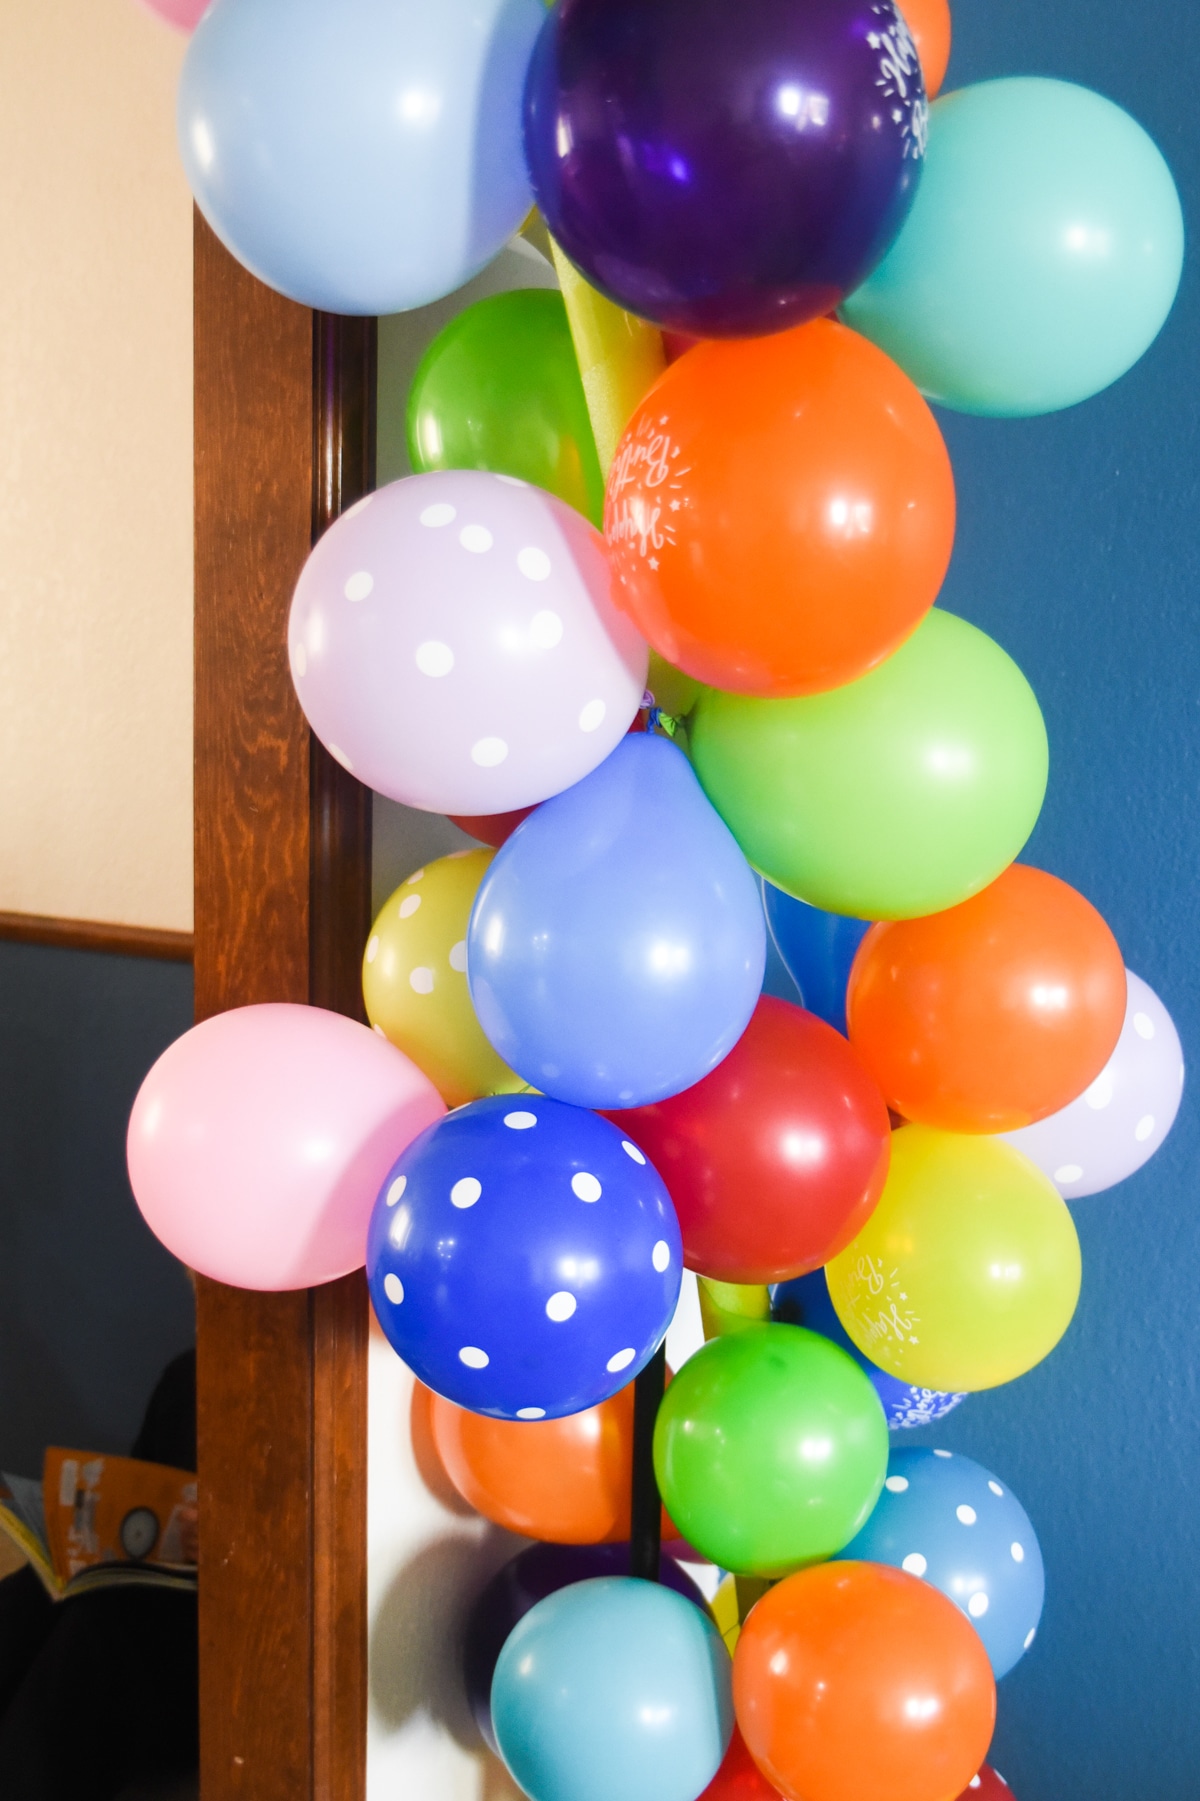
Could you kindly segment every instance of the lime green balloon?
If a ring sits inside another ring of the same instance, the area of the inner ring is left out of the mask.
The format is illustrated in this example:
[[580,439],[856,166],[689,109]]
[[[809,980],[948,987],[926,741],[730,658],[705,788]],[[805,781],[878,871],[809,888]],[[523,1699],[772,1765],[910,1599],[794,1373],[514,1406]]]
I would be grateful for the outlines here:
[[943,96],[930,109],[928,150],[915,202],[890,252],[842,308],[845,321],[880,345],[933,400],[971,414],[1031,416],[1075,404],[1114,382],[1143,354],[1160,329],[1173,303],[1182,268],[1184,232],[1179,196],[1164,158],[1141,126],[1113,102],[1082,87],[1056,80],[1021,77],[989,81]]
[[887,1467],[889,1435],[881,1406],[869,1378],[852,1358],[824,1337],[792,1325],[766,1324],[713,1340],[687,1361],[668,1388],[658,1415],[654,1438],[654,1465],[665,1505],[682,1534],[705,1557],[735,1574],[779,1576],[831,1556],[849,1542],[870,1514],[881,1491]]
[[547,289],[519,289],[482,299],[454,318],[431,343],[414,376],[407,409],[407,435],[410,459],[415,472],[460,468],[488,470],[522,479],[553,493],[600,525],[602,520],[604,486],[562,295]]
[[704,690],[689,723],[691,755],[702,786],[752,864],[776,887],[827,911],[871,919],[913,918],[954,906],[991,882],[1018,854],[1036,822],[1046,787],[1049,752],[1040,707],[1019,668],[991,638],[955,616],[935,608],[893,656],[853,683],[819,694],[778,701]]
[[833,1304],[849,1336],[871,1361],[905,1383],[949,1392],[980,1390],[1011,1381],[1036,1365],[1055,1347],[1071,1320],[1081,1287],[1080,1245],[1069,1209],[1047,1176],[1014,1147],[997,1137],[961,1135],[909,1124],[893,1134],[889,1176],[877,1208],[853,1242],[827,1265],[826,1277]]

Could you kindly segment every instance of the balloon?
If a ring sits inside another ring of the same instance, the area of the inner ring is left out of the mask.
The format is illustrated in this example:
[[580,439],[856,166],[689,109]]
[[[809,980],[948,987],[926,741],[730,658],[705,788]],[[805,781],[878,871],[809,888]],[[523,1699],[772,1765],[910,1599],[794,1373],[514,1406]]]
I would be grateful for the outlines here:
[[142,1082],[132,1110],[126,1143],[130,1182],[143,1218],[167,1249],[192,1269],[229,1285],[254,1290],[292,1290],[326,1283],[363,1266],[366,1225],[381,1176],[400,1151],[446,1110],[434,1087],[408,1058],[353,1020],[314,1007],[268,1003],[221,1012],[190,1029],[160,1056]]
[[981,892],[940,914],[873,927],[860,948],[851,973],[847,1003],[850,1038],[892,1107],[907,1119],[959,1132],[997,1133],[1028,1125],[1068,1104],[1099,1075],[1116,1044],[1127,1007],[1125,968],[1114,937],[1098,912],[1071,886],[1037,868],[1014,864]]
[[626,737],[603,765],[573,789],[540,808],[499,852],[480,888],[468,933],[468,979],[479,1022],[499,1054],[534,1087],[580,1106],[600,1108],[643,1105],[688,1088],[718,1064],[742,1035],[760,993],[765,963],[765,927],[755,881],[731,836],[704,798],[684,755],[666,739],[641,733]]
[[1024,417],[1070,406],[1102,390],[1128,370],[1154,341],[1173,303],[1182,268],[1183,222],[1178,194],[1163,156],[1140,126],[1109,99],[1063,81],[1023,77],[985,82],[945,96],[932,107],[926,172],[912,213],[889,255],[844,307],[846,320],[885,349],[932,399],[966,413]]
[[604,529],[617,579],[616,599],[662,656],[705,684],[754,696],[786,696],[838,688],[882,661],[908,637],[937,597],[954,540],[955,497],[949,457],[934,418],[913,384],[872,344],[824,318],[784,334],[746,342],[700,344],[665,372],[632,415],[608,475]]
[[740,1732],[736,1726],[721,1767],[699,1801],[775,1801],[780,1792],[769,1783],[751,1757]]
[[715,1627],[704,1612],[667,1587],[624,1576],[583,1581],[549,1595],[522,1617],[505,1644],[495,1668],[491,1697],[495,1735],[506,1766],[532,1801],[694,1801],[720,1765],[732,1728],[729,1657]]
[[551,290],[521,289],[481,299],[451,320],[429,346],[412,382],[407,407],[407,442],[413,470],[484,469],[520,478],[556,495],[600,526],[602,519],[604,486],[562,294]]
[[210,4],[210,0],[142,0],[142,4],[153,14],[179,29],[190,32],[197,24]]
[[483,1034],[472,1008],[466,981],[466,933],[471,905],[493,853],[484,850],[452,853],[415,872],[388,898],[373,925],[363,957],[363,990],[367,1016],[373,1026],[401,1050],[431,1079],[449,1106],[456,1106],[490,1093],[519,1091],[526,1086],[498,1057]]
[[308,558],[291,605],[289,644],[294,684],[309,723],[333,756],[377,792],[426,811],[467,814],[499,813],[536,803],[588,775],[618,743],[641,705],[647,664],[646,647],[610,600],[610,574],[600,537],[572,507],[501,474],[448,470],[405,478],[366,497],[327,530]]
[[734,1693],[737,1720],[751,1754],[769,1779],[794,1801],[859,1801],[886,1794],[890,1801],[929,1801],[954,1795],[978,1768],[991,1738],[995,1716],[994,1680],[981,1642],[967,1619],[935,1589],[902,1572],[872,1564],[836,1562],[794,1574],[760,1599],[742,1629],[735,1656]]
[[[431,1428],[440,1459],[456,1490],[484,1517],[512,1532],[538,1540],[573,1545],[622,1542],[631,1536],[634,1392],[632,1382],[596,1406],[555,1420],[521,1421],[491,1418],[461,1408],[439,1396],[432,1397]],[[664,1538],[677,1536],[669,1521],[664,1521]]]
[[899,1379],[948,1391],[985,1389],[1014,1379],[1041,1361],[1061,1338],[1075,1311],[1081,1276],[1079,1241],[1069,1211],[1047,1178],[1017,1151],[997,1138],[954,1135],[924,1126],[907,1125],[894,1134],[891,1167],[882,1198],[863,1232],[826,1267],[830,1295],[845,1329],[866,1356]]
[[985,1763],[968,1784],[957,1801],[1011,1801],[1011,1792],[1006,1782],[995,1770]]
[[488,1098],[457,1110],[415,1141],[384,1178],[370,1223],[366,1260],[372,1300],[385,1336],[422,1382],[459,1406],[504,1420],[556,1418],[592,1407],[627,1385],[651,1357],[671,1321],[681,1282],[681,1247],[674,1212],[660,1178],[641,1152],[599,1116],[538,1096]]
[[805,1007],[842,1033],[846,1032],[845,996],[850,969],[856,952],[868,927],[868,922],[828,912],[799,901],[764,880],[764,904],[770,933],[786,968],[800,992]]
[[926,1580],[965,1613],[978,1631],[997,1681],[1012,1669],[1033,1641],[1041,1615],[1045,1586],[1043,1560],[1032,1524],[1016,1497],[979,1464],[946,1451],[915,1448],[892,1451],[883,1494],[863,1529],[839,1555],[844,1558],[889,1565]]
[[850,1357],[818,1335],[793,1326],[767,1324],[710,1342],[680,1369],[660,1405],[654,1438],[654,1464],[664,1502],[688,1542],[718,1566],[737,1573],[776,1576],[832,1554],[858,1532],[878,1498],[886,1470],[888,1436],[880,1405],[867,1378]]
[[[490,1748],[498,1754],[491,1714],[491,1687],[496,1664],[507,1638],[520,1620],[543,1598],[572,1584],[595,1578],[629,1576],[629,1544],[585,1545],[536,1544],[519,1553],[493,1577],[474,1604],[467,1619],[463,1639],[463,1660],[468,1700],[478,1728]],[[670,1557],[660,1556],[659,1579],[669,1589],[703,1609],[703,1596],[693,1581]]]
[[832,1341],[856,1360],[870,1379],[883,1409],[889,1432],[931,1424],[955,1409],[966,1397],[964,1392],[945,1392],[903,1382],[876,1366],[859,1350],[842,1325],[830,1297],[824,1270],[818,1270],[775,1286],[771,1296],[771,1317],[784,1323],[800,1325]]
[[882,1190],[890,1151],[890,1125],[883,1099],[844,1039],[818,1018],[783,1000],[762,996],[743,1036],[715,1070],[693,1087],[662,1102],[611,1116],[649,1155],[667,1183],[679,1219],[687,1267],[719,1281],[748,1285],[780,1281],[823,1264],[864,1225]]
[[1107,1064],[1086,1090],[1065,1107],[1033,1125],[1002,1135],[1049,1176],[1063,1195],[1073,1199],[1103,1191],[1134,1173],[1154,1154],[1170,1131],[1180,1104],[1184,1075],[1182,1048],[1170,1015],[1150,986],[1128,969],[1126,1014],[1117,1046]]
[[521,88],[543,12],[538,0],[452,0],[432,11],[417,0],[215,0],[189,43],[178,93],[178,140],[184,168],[198,207],[227,250],[269,286],[308,307],[346,314],[389,314],[422,306],[454,291],[485,266],[519,227],[531,204],[520,139]]
[[916,49],[891,0],[745,0],[736,8],[691,0],[572,0],[549,15],[533,54],[525,98],[525,144],[535,197],[552,235],[593,284],[617,303],[670,329],[704,337],[754,337],[817,317],[860,283],[893,239],[911,205],[924,151],[927,109]]
[[703,787],[753,865],[774,885],[820,908],[863,918],[904,918],[950,907],[991,882],[1021,849],[1039,814],[1049,768],[1046,733],[1037,703],[1021,671],[990,638],[955,616],[934,608],[911,638],[880,667],[838,691],[780,702],[705,691],[688,723],[692,759]]
[[951,45],[951,17],[948,0],[905,0],[900,9],[911,33],[920,62],[927,96],[931,101],[942,85],[948,63]]
[[500,814],[471,816],[465,815],[450,815],[451,822],[469,835],[494,848],[499,848],[533,810],[531,806]]

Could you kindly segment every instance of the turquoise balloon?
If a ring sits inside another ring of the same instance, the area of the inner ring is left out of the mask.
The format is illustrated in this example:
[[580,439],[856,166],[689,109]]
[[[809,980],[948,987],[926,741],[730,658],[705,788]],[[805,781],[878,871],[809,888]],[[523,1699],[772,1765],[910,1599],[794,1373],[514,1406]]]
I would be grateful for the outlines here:
[[1154,341],[1174,301],[1182,268],[1184,221],[1170,169],[1148,134],[1116,104],[1082,87],[1043,78],[1011,78],[978,84],[940,98],[931,108],[928,153],[911,215],[885,259],[842,307],[845,321],[884,349],[931,399],[959,411],[990,416],[1030,416],[1068,407],[1101,391],[1127,371]]
[[695,1801],[716,1774],[733,1731],[730,1658],[711,1620],[691,1601],[662,1586],[628,1577],[608,1577],[579,1582],[549,1595],[524,1616],[506,1640],[492,1679],[491,1706],[495,1737],[510,1773],[531,1801]]

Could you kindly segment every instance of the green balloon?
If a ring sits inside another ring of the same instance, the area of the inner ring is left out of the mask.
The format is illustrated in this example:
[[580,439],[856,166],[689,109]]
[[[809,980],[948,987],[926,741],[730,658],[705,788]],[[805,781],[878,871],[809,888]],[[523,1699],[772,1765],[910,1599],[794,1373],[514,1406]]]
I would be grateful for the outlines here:
[[930,914],[961,902],[994,880],[1018,854],[1038,818],[1048,777],[1048,746],[1040,708],[1021,670],[993,640],[962,619],[935,608],[893,656],[853,683],[815,695],[777,701],[705,690],[689,722],[690,751],[701,784],[753,866],[777,887],[824,910],[869,919],[899,919]]
[[488,470],[523,479],[558,496],[601,526],[604,488],[579,369],[562,296],[553,290],[519,289],[482,299],[454,318],[433,341],[419,364],[409,396],[406,425],[410,459],[415,472],[460,468]]
[[881,1492],[887,1467],[889,1436],[882,1408],[871,1381],[853,1359],[827,1339],[797,1326],[771,1323],[711,1341],[685,1364],[668,1388],[658,1414],[654,1438],[654,1464],[664,1503],[685,1538],[716,1565],[741,1575],[780,1576],[836,1554],[866,1522]]

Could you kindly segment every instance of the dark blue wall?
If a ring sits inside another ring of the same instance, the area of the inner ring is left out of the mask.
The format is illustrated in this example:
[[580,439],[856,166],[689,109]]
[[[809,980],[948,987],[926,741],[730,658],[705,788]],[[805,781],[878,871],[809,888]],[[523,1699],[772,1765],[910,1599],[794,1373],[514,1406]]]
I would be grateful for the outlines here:
[[[955,466],[960,512],[956,551],[942,601],[993,634],[1023,667],[1044,708],[1051,745],[1051,783],[1042,819],[1024,856],[1078,885],[1110,921],[1130,965],[1164,997],[1193,1059],[1200,1045],[1200,961],[1196,953],[1200,739],[1200,562],[1197,509],[1200,282],[1191,256],[1179,302],[1160,339],[1140,365],[1104,396],[1058,416],[1015,423],[940,416]],[[1136,1178],[1074,1208],[1084,1251],[1084,1286],[1079,1312],[1061,1348],[1020,1383],[968,1400],[936,1440],[974,1456],[1010,1481],[1034,1520],[1046,1558],[1048,1589],[1042,1631],[1031,1653],[1002,1684],[994,1761],[1024,1801],[1195,1801],[1200,1791],[1200,1122],[1194,1085],[1166,1147]],[[1174,168],[1190,229],[1200,220],[1200,133],[1194,87],[1200,60],[1200,12],[1193,1],[957,0],[949,87],[1005,73],[1056,75],[1097,88],[1130,110],[1154,136]]]
[[186,1273],[150,1235],[135,1207],[125,1172],[124,1138],[131,1102],[150,1063],[192,1023],[191,968],[147,960],[0,942],[0,1469],[37,1476],[46,1442],[118,1452],[128,1450],[151,1389],[164,1364],[194,1339],[193,1297]]

